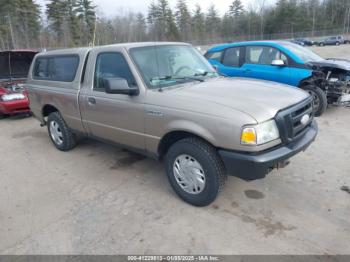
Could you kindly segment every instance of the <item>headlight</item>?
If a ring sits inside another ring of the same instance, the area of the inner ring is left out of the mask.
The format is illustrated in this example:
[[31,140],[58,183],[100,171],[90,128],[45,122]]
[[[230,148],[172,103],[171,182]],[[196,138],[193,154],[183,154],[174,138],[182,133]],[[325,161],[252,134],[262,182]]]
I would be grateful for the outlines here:
[[15,93],[17,94],[5,94],[1,96],[1,100],[7,102],[5,101],[20,100],[27,98],[22,94],[19,94]]
[[257,125],[246,127],[243,128],[241,136],[241,144],[246,145],[260,145],[275,140],[279,138],[279,133],[275,120],[273,120],[273,119]]

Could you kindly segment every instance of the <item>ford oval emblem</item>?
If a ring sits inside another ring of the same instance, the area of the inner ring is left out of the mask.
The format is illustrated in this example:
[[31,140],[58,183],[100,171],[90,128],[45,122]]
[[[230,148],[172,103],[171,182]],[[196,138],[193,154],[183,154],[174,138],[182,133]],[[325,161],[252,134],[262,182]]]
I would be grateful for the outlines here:
[[305,115],[301,118],[300,122],[304,125],[306,125],[309,121],[310,120],[310,116],[309,115]]

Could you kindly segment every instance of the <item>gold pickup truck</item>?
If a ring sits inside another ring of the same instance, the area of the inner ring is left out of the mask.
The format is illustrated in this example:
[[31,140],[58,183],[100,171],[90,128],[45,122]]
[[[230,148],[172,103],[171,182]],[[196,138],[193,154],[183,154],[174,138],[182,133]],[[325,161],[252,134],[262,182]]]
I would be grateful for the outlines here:
[[224,184],[227,175],[233,175],[246,180],[262,179],[275,167],[283,167],[290,157],[306,149],[314,140],[317,134],[317,126],[313,117],[313,100],[306,92],[276,83],[244,79],[232,79],[218,76],[215,70],[197,50],[188,44],[180,43],[131,43],[89,48],[58,50],[37,54],[32,64],[26,85],[29,91],[30,107],[35,117],[40,121],[42,126],[47,125],[49,135],[53,143],[59,150],[68,151],[76,145],[77,137],[82,135],[115,144],[127,149],[164,161],[167,175],[173,188],[181,198],[192,205],[205,206],[214,201]]

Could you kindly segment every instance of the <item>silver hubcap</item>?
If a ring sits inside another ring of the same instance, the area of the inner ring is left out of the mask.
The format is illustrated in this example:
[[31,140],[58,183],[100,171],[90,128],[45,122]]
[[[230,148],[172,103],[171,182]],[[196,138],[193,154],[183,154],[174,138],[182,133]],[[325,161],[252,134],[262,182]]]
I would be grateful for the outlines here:
[[173,167],[173,171],[176,181],[181,188],[186,192],[190,194],[198,194],[202,192],[205,186],[206,181],[205,180],[205,174],[202,167],[198,161],[192,157],[188,155],[179,155],[175,160]]
[[57,145],[61,145],[63,142],[63,135],[59,126],[57,122],[53,121],[51,121],[50,124],[50,133],[51,137],[53,140]]

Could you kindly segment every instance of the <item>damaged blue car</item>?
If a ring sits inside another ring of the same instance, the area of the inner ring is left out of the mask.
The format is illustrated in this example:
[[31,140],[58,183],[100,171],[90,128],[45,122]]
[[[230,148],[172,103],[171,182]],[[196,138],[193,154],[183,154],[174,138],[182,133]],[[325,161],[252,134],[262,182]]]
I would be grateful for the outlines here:
[[328,104],[346,105],[350,105],[350,61],[341,59],[324,59],[310,50],[299,45],[285,41],[252,41],[218,45],[208,50],[205,56],[221,75],[232,77],[245,77],[273,81],[285,84],[303,89],[311,94],[314,99],[314,112],[315,116],[321,116],[325,111]]

